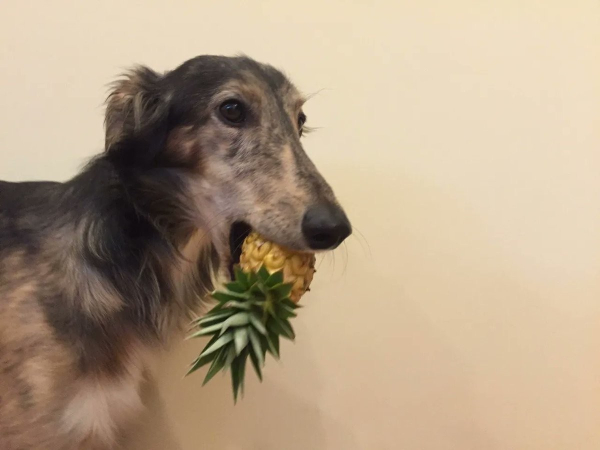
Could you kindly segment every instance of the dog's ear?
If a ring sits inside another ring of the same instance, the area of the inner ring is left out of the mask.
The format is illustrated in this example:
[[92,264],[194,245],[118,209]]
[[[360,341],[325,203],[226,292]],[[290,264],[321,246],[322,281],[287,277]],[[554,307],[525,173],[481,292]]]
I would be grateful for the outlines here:
[[169,123],[170,96],[164,87],[163,76],[146,67],[141,66],[133,69],[125,74],[123,78],[112,84],[110,92],[106,102],[105,125],[105,149],[110,155],[130,164],[149,164],[164,146],[167,138]]

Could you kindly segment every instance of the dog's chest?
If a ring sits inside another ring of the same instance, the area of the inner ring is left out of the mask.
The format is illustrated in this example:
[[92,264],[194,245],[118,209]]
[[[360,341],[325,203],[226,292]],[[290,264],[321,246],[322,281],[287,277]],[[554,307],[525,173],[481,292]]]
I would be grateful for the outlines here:
[[150,361],[149,353],[144,356],[138,355],[130,360],[122,374],[118,376],[101,376],[95,375],[81,378],[73,387],[71,398],[63,414],[62,423],[64,429],[76,442],[97,443],[111,448],[123,426],[132,421],[143,409],[143,404],[140,392],[144,378],[145,370]]

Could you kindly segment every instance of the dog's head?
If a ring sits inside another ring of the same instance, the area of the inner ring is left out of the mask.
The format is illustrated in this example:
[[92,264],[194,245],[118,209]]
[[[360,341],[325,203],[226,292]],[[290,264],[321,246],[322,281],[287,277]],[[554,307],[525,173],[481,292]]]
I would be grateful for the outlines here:
[[172,192],[162,192],[166,196],[177,195],[178,221],[209,231],[221,257],[235,260],[240,241],[249,230],[253,229],[277,243],[299,250],[320,250],[336,248],[351,232],[350,222],[336,200],[332,190],[303,150],[301,139],[306,118],[302,110],[304,98],[282,73],[270,66],[261,64],[245,57],[200,56],[163,75],[144,67],[134,69],[114,85],[107,102],[106,119],[106,148],[108,155],[126,172],[150,180],[156,176],[175,181]]

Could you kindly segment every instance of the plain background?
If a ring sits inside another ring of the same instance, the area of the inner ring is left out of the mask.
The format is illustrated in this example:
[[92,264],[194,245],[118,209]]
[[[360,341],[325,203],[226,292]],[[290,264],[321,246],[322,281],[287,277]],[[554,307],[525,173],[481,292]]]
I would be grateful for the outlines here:
[[260,385],[251,374],[244,400],[233,407],[228,378],[219,378],[201,389],[202,374],[182,379],[186,367],[204,344],[198,340],[172,349],[160,363],[157,388],[150,392],[150,410],[133,434],[128,448],[155,450],[363,450],[600,449],[600,4],[597,0],[547,1],[281,1],[31,1],[1,0],[0,15],[0,178],[12,180],[68,179],[89,157],[103,148],[102,107],[108,81],[135,62],[165,71],[198,54],[246,54],[284,69],[305,93],[317,93],[306,107],[310,125],[321,128],[304,140],[307,151],[333,186],[357,229],[345,247],[323,258],[313,288],[296,323],[297,343],[284,345],[282,362],[268,361],[265,382]]

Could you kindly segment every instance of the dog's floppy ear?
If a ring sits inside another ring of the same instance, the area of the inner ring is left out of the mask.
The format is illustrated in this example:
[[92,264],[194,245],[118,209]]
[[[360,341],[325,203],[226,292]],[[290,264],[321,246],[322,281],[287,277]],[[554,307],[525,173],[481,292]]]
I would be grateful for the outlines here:
[[149,164],[165,144],[168,132],[169,114],[169,94],[164,87],[163,76],[146,67],[139,66],[126,73],[123,78],[113,83],[106,102],[105,125],[105,149],[110,155],[130,164]]

